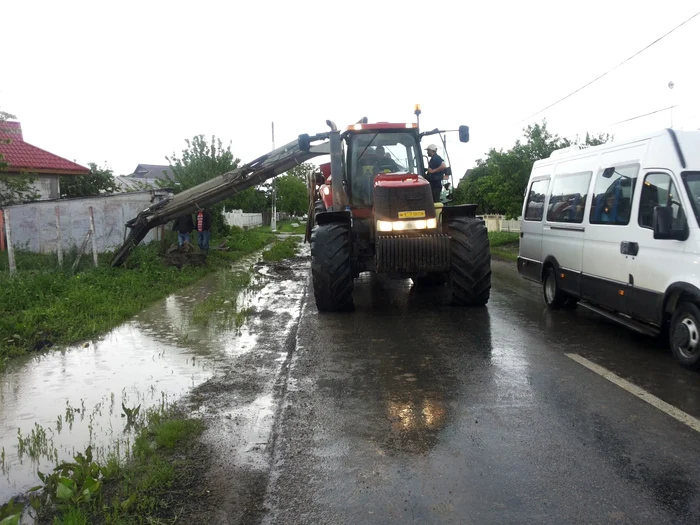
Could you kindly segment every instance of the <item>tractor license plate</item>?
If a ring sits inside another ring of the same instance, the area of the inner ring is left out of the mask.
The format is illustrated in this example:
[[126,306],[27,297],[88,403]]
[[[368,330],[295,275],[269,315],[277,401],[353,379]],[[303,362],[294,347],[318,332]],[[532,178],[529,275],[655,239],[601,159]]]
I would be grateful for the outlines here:
[[420,210],[416,211],[402,211],[398,212],[398,218],[400,219],[411,218],[424,218],[425,216],[425,211],[423,210]]

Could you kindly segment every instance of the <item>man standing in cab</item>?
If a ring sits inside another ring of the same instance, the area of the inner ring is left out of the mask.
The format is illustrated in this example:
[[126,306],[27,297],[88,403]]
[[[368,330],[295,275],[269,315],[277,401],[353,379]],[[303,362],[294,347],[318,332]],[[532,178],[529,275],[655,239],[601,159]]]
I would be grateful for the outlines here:
[[428,179],[430,183],[434,202],[439,202],[442,189],[442,181],[446,170],[446,166],[443,159],[437,154],[437,147],[435,144],[431,144],[426,148],[427,154],[430,159],[429,164],[427,169]]

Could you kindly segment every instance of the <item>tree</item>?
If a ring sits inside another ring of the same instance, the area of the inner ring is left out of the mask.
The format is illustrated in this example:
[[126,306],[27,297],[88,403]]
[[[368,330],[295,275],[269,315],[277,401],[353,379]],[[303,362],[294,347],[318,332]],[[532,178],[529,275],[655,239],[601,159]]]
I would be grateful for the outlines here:
[[[28,173],[5,175],[1,173],[7,171],[9,164],[5,161],[4,157],[0,152],[0,206],[7,206],[24,202],[38,199],[40,195],[37,191],[34,185],[36,178]],[[0,111],[0,123],[17,117],[4,111]],[[11,143],[11,139],[0,139],[0,143],[7,144]]]
[[[197,135],[191,140],[186,140],[187,148],[182,151],[181,158],[174,154],[170,157],[165,156],[173,172],[173,177],[158,182],[159,186],[171,188],[176,194],[234,169],[238,166],[240,159],[236,158],[231,151],[231,144],[224,148],[220,139],[213,136],[209,144],[203,135]],[[222,213],[225,207],[235,208],[235,197],[210,207],[213,221],[212,230],[222,233],[226,231]]]
[[[548,130],[546,120],[539,124],[530,125],[523,129],[525,141],[518,140],[509,151],[491,149],[487,154],[485,159],[479,159],[475,168],[470,171],[469,175],[461,180],[455,191],[455,203],[477,203],[479,213],[503,214],[509,217],[517,217],[521,211],[523,198],[534,162],[550,156],[553,151],[581,142],[578,136],[573,140],[562,138]],[[591,146],[602,144],[612,139],[609,134],[592,135],[587,133],[583,144]]]
[[106,167],[99,167],[94,163],[89,163],[90,174],[83,176],[77,175],[60,177],[60,188],[62,197],[84,197],[98,195],[102,193],[113,193],[117,191],[117,184],[113,174],[112,170]]
[[314,164],[306,162],[308,163],[302,163],[288,170],[285,174],[296,178],[307,184],[308,178],[311,175],[313,175],[317,168]]
[[288,173],[276,179],[277,206],[279,210],[291,214],[302,214],[307,212],[309,205],[307,187],[307,183],[299,179],[300,176]]
[[255,187],[251,187],[237,194],[233,197],[226,200],[226,209],[239,209],[246,213],[261,213],[269,207],[269,201],[268,196],[265,191]]
[[181,159],[174,154],[170,157],[165,156],[173,172],[173,177],[159,182],[162,187],[171,187],[176,194],[232,170],[238,166],[240,159],[234,157],[231,151],[231,144],[224,148],[220,139],[212,136],[210,145],[203,135],[197,135],[191,140],[186,140],[187,148],[183,150]]

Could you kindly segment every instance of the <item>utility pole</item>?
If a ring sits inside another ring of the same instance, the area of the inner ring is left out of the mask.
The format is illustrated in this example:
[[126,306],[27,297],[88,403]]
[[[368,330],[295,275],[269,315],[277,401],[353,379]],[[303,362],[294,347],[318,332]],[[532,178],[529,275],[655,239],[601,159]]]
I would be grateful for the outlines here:
[[[673,126],[673,95],[671,95],[671,106],[670,110],[671,124],[671,129]],[[669,81],[668,86],[669,90],[673,90],[673,89],[675,85],[673,81]]]
[[[276,232],[276,186],[275,182],[277,177],[273,177],[272,184],[272,206],[271,229],[272,232]],[[275,149],[274,126],[274,122],[273,120],[271,129],[272,131],[272,151],[276,150]]]

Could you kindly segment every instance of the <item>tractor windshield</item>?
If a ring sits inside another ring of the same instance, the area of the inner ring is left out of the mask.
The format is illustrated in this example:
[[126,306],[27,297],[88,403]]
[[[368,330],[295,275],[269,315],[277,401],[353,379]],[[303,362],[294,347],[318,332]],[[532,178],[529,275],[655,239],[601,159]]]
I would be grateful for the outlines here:
[[351,136],[350,141],[349,175],[353,204],[358,205],[371,205],[374,176],[381,173],[407,173],[420,174],[421,164],[421,159],[416,136],[410,133],[394,132],[378,132],[358,134]]

